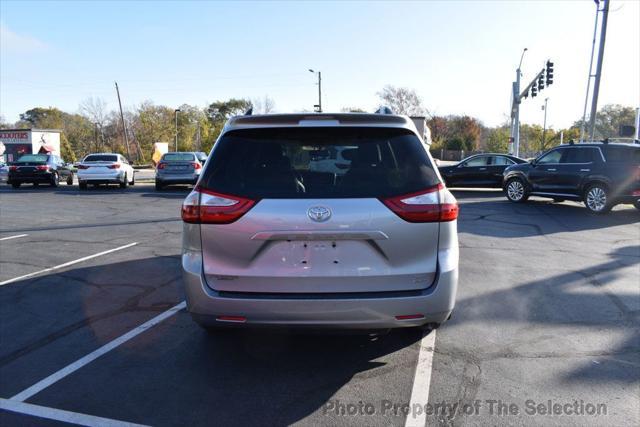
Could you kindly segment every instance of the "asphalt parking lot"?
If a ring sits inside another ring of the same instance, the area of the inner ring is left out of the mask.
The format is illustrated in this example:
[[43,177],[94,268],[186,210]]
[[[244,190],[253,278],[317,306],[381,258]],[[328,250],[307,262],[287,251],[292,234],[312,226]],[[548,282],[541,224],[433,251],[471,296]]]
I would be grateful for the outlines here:
[[[180,270],[181,223],[178,209],[188,190],[174,189],[158,193],[147,183],[126,189],[102,188],[80,193],[76,187],[0,189],[0,409],[0,425],[61,425],[63,420],[92,425],[116,425],[120,422],[153,425],[499,425],[640,425],[640,212],[629,206],[618,206],[607,216],[592,216],[580,204],[569,202],[555,204],[537,198],[524,205],[509,204],[499,191],[454,191],[460,203],[460,282],[456,309],[451,320],[436,332],[393,331],[385,335],[300,334],[241,331],[211,336],[192,322],[184,309]],[[405,414],[408,404],[418,404],[414,413]],[[553,414],[555,404],[561,404],[562,414]],[[590,405],[599,411],[588,415]]]

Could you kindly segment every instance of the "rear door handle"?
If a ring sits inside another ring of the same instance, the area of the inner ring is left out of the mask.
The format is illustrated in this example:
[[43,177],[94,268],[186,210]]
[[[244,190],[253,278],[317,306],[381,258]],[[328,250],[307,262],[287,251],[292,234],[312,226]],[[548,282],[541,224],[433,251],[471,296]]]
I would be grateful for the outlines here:
[[483,171],[487,169],[488,168],[480,168],[479,170]]
[[580,169],[581,172],[590,172],[590,169]]
[[547,171],[556,171],[556,169],[554,168],[548,168]]

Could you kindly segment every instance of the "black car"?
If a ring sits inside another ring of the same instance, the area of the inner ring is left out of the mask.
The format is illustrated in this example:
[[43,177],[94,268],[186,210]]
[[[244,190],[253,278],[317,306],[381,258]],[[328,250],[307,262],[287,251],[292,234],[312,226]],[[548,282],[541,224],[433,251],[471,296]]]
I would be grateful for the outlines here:
[[471,187],[502,188],[504,170],[509,166],[516,164],[526,163],[526,161],[517,157],[505,154],[486,153],[471,156],[454,165],[448,166],[441,166],[438,168],[442,177],[448,187]]
[[508,199],[514,202],[524,202],[532,195],[552,198],[556,201],[570,200],[583,201],[588,209],[595,213],[605,213],[617,204],[625,203],[632,204],[640,210],[640,144],[604,143],[586,143],[562,145],[547,151],[529,163],[511,166],[505,170],[503,188]]
[[65,181],[69,185],[73,185],[73,172],[70,165],[64,162],[59,156],[51,154],[25,154],[9,166],[8,183],[17,189],[23,183],[31,183],[35,185],[42,183],[57,187],[60,181]]

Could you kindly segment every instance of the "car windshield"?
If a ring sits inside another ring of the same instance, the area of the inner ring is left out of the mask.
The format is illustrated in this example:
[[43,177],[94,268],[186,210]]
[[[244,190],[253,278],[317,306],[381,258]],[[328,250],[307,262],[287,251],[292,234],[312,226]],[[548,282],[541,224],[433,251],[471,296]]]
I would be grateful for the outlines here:
[[17,161],[19,163],[26,163],[37,162],[46,163],[48,159],[48,155],[40,154],[28,154],[20,157]]
[[195,160],[195,158],[193,154],[189,153],[168,153],[163,156],[162,161],[170,162],[177,161],[191,161]]
[[118,160],[116,155],[88,155],[84,160],[84,162],[115,162]]
[[437,175],[419,139],[411,132],[401,129],[367,128],[273,128],[253,130],[238,130],[227,133],[217,144],[201,184],[215,191],[254,198],[353,198],[386,197],[419,191],[439,183]]

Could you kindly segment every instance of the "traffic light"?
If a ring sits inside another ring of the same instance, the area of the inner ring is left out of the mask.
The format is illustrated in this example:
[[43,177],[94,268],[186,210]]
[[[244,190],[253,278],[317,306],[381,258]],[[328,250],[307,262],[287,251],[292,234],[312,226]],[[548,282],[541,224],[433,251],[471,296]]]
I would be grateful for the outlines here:
[[531,88],[531,96],[532,98],[537,96],[538,91],[536,85],[534,84]]
[[541,90],[545,88],[544,79],[543,75],[541,74],[538,79],[538,86],[539,90]]
[[546,85],[548,86],[552,84],[553,82],[554,63],[549,60],[546,63]]

